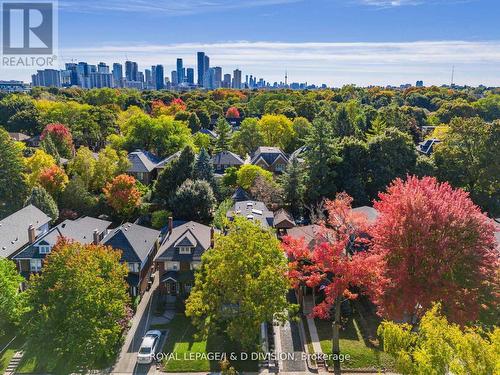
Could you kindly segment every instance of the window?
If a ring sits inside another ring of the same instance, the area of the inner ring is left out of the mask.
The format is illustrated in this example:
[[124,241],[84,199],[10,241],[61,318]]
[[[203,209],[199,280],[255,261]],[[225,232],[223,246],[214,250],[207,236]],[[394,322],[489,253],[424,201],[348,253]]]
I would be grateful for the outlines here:
[[188,282],[184,284],[184,288],[186,293],[189,293],[190,292],[192,288],[192,284],[189,282]]
[[30,259],[30,271],[33,272],[38,272],[40,271],[42,266],[42,262],[41,259]]
[[39,245],[39,253],[42,254],[48,254],[50,251],[50,246],[48,245]]
[[179,249],[179,254],[191,254],[191,247],[184,246],[180,246]]
[[129,263],[128,266],[129,272],[139,272],[139,264],[137,263]]

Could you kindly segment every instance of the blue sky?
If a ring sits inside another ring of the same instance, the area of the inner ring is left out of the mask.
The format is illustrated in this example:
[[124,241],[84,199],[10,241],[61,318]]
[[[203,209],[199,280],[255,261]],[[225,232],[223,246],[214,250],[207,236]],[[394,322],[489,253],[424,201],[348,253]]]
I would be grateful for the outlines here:
[[[253,74],[271,81],[280,80],[287,69],[290,81],[304,81],[339,86],[348,82],[360,85],[413,83],[422,78],[426,84],[450,83],[451,67],[455,65],[457,83],[477,85],[481,83],[500,86],[500,29],[498,22],[500,0],[183,0],[129,1],[107,0],[59,0],[59,34],[60,52],[62,63],[71,59],[111,63],[115,61],[122,62],[127,58],[138,61],[142,69],[155,64],[163,64],[167,72],[174,69],[175,57],[183,57],[186,65],[195,67],[195,51],[204,50],[210,55],[212,66],[220,65],[226,73],[238,67],[246,74]],[[12,72],[0,72],[0,79],[12,75],[27,79],[27,71]]]

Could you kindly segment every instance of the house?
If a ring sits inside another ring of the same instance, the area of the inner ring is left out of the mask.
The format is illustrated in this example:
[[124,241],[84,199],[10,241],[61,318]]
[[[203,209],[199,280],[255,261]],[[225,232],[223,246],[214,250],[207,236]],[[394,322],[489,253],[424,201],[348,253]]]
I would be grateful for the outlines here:
[[263,228],[273,227],[274,223],[274,214],[266,206],[263,202],[262,202],[248,200],[246,201],[235,202],[233,208],[227,212],[226,216],[231,220],[237,215],[243,216],[250,220],[254,220],[260,222]]
[[438,139],[429,139],[422,142],[421,141],[417,147],[417,151],[418,151],[423,154],[428,156],[431,155],[434,149],[435,145],[439,144],[441,141]]
[[279,235],[283,235],[287,233],[288,230],[296,226],[296,224],[293,218],[287,211],[283,209],[280,209],[274,213],[274,217],[273,224],[274,228],[278,230]]
[[20,142],[24,142],[30,139],[31,137],[22,133],[16,132],[10,132],[8,133],[12,140]]
[[300,164],[304,162],[306,153],[308,150],[308,146],[304,145],[303,145],[292,153],[289,159],[291,163],[294,160],[298,160],[296,161]]
[[206,128],[202,128],[197,132],[199,133],[208,135],[210,137],[214,140],[218,138],[218,135],[212,130]]
[[251,199],[249,194],[242,188],[241,187],[237,187],[231,198],[234,202],[236,202],[247,201]]
[[156,266],[159,271],[160,279],[160,292],[164,294],[176,296],[188,294],[194,284],[194,271],[200,267],[203,253],[214,246],[214,240],[215,230],[211,227],[192,221],[175,225],[172,218],[169,218],[168,231],[155,259]]
[[133,176],[143,184],[148,185],[152,183],[169,162],[180,156],[181,151],[179,151],[168,157],[162,160],[155,155],[147,151],[137,150],[128,154],[128,158],[132,166],[127,171],[127,173]]
[[223,174],[228,167],[234,167],[238,168],[245,163],[238,155],[232,152],[228,151],[223,151],[216,154],[212,157],[212,162],[214,169],[215,173]]
[[322,226],[315,224],[310,225],[293,227],[287,230],[287,236],[297,240],[303,238],[310,248],[313,248],[315,244],[315,240],[320,232]]
[[285,170],[289,160],[286,154],[280,149],[276,147],[259,147],[252,156],[251,160],[251,164],[260,166],[262,168],[274,173],[281,173]]
[[61,237],[84,244],[98,244],[104,236],[111,222],[90,217],[82,217],[76,220],[65,220],[65,221],[29,242],[13,259],[17,262],[20,273],[27,278],[31,273],[40,272],[43,264],[43,260],[51,250]]
[[116,250],[120,250],[122,253],[120,261],[127,264],[129,272],[127,279],[130,289],[130,295],[134,297],[138,295],[142,295],[148,288],[148,283],[152,274],[153,262],[159,247],[160,232],[140,225],[130,223],[126,223],[113,230],[104,237],[102,241],[103,245],[109,246]]
[[360,214],[364,216],[367,220],[368,224],[374,224],[379,215],[379,213],[375,208],[368,206],[363,206],[352,209],[352,213]]
[[47,215],[36,207],[32,205],[28,205],[0,221],[0,258],[6,258],[10,259],[18,253],[23,248],[28,244],[34,242],[35,240],[49,231],[49,224],[52,219]]

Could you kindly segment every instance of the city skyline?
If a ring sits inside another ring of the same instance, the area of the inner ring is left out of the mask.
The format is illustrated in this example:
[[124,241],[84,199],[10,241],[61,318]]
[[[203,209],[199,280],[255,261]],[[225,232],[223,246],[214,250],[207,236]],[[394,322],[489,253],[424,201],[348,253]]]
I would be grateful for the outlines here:
[[[116,1],[75,3],[60,0],[60,67],[73,60],[111,63],[128,60],[137,61],[142,70],[152,65],[163,64],[166,74],[175,68],[176,58],[182,57],[186,66],[197,67],[196,52],[204,51],[213,58],[224,71],[240,70],[250,72],[271,82],[283,80],[286,70],[291,81],[338,86],[351,83],[362,86],[373,85],[400,85],[422,79],[428,84],[449,84],[453,65],[457,84],[499,86],[500,82],[500,30],[495,25],[495,16],[500,9],[499,3],[492,0],[342,0],[328,2],[323,0],[252,0],[235,4],[226,0],[203,1],[195,0],[184,1],[179,4],[169,0],[162,0],[146,6],[141,1],[132,1],[122,4]],[[0,79],[21,79],[28,81],[34,70],[7,70],[0,73]]]

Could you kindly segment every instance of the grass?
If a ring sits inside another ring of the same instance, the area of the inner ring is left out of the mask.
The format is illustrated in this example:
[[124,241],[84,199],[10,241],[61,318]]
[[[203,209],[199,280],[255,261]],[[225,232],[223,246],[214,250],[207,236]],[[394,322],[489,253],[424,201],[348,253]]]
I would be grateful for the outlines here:
[[[391,369],[393,364],[392,358],[377,347],[366,343],[363,337],[356,318],[351,318],[340,334],[340,346],[341,354],[345,355],[349,354],[350,359],[342,363],[342,368],[373,369]],[[331,321],[320,320],[316,319],[315,321],[322,350],[326,354],[332,354],[332,332]],[[332,361],[328,361],[328,365],[332,365]]]
[[17,335],[16,339],[11,343],[7,349],[0,354],[0,374],[3,374],[15,352],[21,349],[25,339],[21,336],[19,334],[14,327],[8,327],[0,326],[0,349],[2,349]]
[[[196,338],[196,329],[192,325],[188,318],[181,314],[177,314],[168,326],[169,331],[163,351],[166,354],[173,353],[171,358],[166,359],[163,364],[166,372],[213,372],[220,371],[219,364],[216,360],[211,361],[206,358],[193,358],[193,356],[209,353],[223,353],[236,352],[234,344],[230,342],[227,338],[210,334],[207,340]],[[258,363],[255,361],[231,361],[231,365],[235,367],[237,371],[258,371]]]

